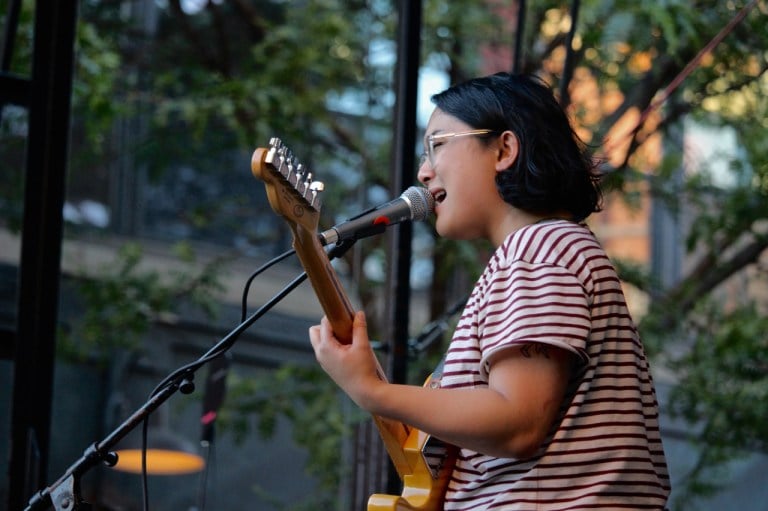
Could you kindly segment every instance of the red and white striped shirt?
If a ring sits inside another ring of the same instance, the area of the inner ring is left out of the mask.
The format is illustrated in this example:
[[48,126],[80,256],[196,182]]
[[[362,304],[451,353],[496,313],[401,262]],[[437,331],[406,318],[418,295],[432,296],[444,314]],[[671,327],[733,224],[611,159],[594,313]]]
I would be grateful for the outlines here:
[[493,353],[522,343],[541,342],[572,352],[581,360],[551,431],[535,455],[526,459],[502,459],[461,448],[446,496],[444,510],[505,510],[664,509],[670,485],[658,424],[658,407],[648,364],[624,298],[619,279],[606,254],[589,229],[575,223],[556,220],[529,225],[511,234],[494,254],[476,284],[455,331],[446,358],[440,386],[446,388],[485,387],[488,383],[488,362]]

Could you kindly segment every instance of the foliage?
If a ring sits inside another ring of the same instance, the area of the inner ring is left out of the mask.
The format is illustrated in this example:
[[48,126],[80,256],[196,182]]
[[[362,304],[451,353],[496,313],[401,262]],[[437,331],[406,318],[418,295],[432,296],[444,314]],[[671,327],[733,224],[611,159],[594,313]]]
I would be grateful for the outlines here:
[[[652,3],[594,2],[584,9],[581,56],[606,98],[620,90],[615,107],[598,116],[588,108],[574,109],[593,134],[606,138],[607,174],[614,189],[631,192],[631,200],[642,182],[658,205],[663,205],[682,229],[686,263],[680,279],[666,283],[647,269],[620,263],[621,274],[649,294],[651,306],[639,325],[644,341],[657,356],[656,362],[679,375],[668,400],[668,412],[691,423],[691,442],[699,448],[699,460],[675,490],[677,508],[686,510],[695,497],[709,495],[717,488],[712,483],[731,460],[756,449],[765,450],[765,417],[760,416],[768,390],[765,368],[760,361],[765,353],[764,317],[767,304],[757,284],[741,290],[737,282],[753,278],[768,244],[764,229],[768,215],[765,181],[768,152],[764,141],[768,61],[763,51],[752,51],[766,44],[762,7],[753,10],[679,82],[674,81],[697,54],[748,2],[714,6],[703,2],[670,2]],[[697,126],[719,130],[721,140],[732,133],[734,150],[729,153],[690,156],[679,128],[690,129]],[[656,132],[665,134],[664,159],[657,165],[651,161],[654,153],[648,149]],[[647,115],[644,123],[636,124],[640,111]],[[624,117],[622,129],[614,128]]]
[[8,134],[18,130],[9,125],[18,124],[26,124],[26,116],[20,112],[11,112],[9,108],[5,108],[3,117],[0,121],[0,133],[4,134],[0,138],[0,152],[4,157],[4,161],[10,168],[0,172],[0,224],[12,232],[19,232],[21,228],[23,215],[23,203],[20,199],[23,195],[24,187],[23,172],[11,172],[12,168],[21,168],[24,157],[25,144],[24,137],[19,134]]
[[340,406],[338,389],[322,370],[314,366],[309,367],[286,364],[276,370],[246,378],[234,374],[229,377],[227,406],[223,409],[220,418],[223,429],[232,432],[237,440],[242,440],[255,429],[263,438],[271,438],[282,420],[288,419],[293,425],[291,432],[296,443],[306,448],[309,454],[306,471],[316,478],[319,486],[315,494],[307,494],[305,499],[308,504],[314,504],[314,509],[334,509],[336,493],[331,490],[337,487],[346,465],[343,455],[343,439],[348,438],[355,422],[365,418],[361,412],[350,412]]
[[[761,2],[683,77],[687,64],[748,2],[589,0],[581,3],[573,51],[574,75],[565,76],[565,43],[571,23],[568,5],[550,0],[527,5],[521,69],[540,74],[562,93],[581,134],[603,160],[606,189],[638,208],[650,193],[685,230],[686,270],[677,282],[664,282],[648,269],[619,260],[621,275],[651,296],[651,308],[640,324],[645,342],[680,374],[670,409],[698,426],[695,434],[703,446],[714,431],[734,430],[703,451],[700,466],[721,464],[747,447],[763,447],[765,418],[735,407],[734,398],[765,399],[763,296],[746,297],[723,292],[736,274],[755,270],[768,245],[768,147],[764,135],[768,113],[765,5]],[[176,181],[182,168],[194,169],[196,175],[217,176],[233,196],[230,207],[205,207],[178,215],[193,231],[216,225],[216,217],[237,218],[237,210],[259,207],[232,177],[231,169],[271,136],[280,135],[315,173],[331,181],[324,211],[342,215],[365,208],[376,190],[389,189],[393,71],[391,57],[397,19],[393,2],[338,0],[283,2],[203,2],[197,12],[185,11],[180,0],[161,1],[157,25],[129,18],[114,2],[84,2],[78,39],[80,59],[74,99],[76,143],[73,177],[108,176],[113,153],[106,127],[116,120],[141,119],[136,138],[123,147],[155,182],[169,175]],[[455,81],[477,73],[508,69],[516,24],[504,2],[424,1],[422,61]],[[300,403],[304,413],[292,417],[308,436],[296,439],[315,450],[312,427],[336,412],[335,392],[301,369],[284,368],[278,374],[292,386],[274,388],[269,381],[237,382],[262,397],[273,393],[286,399],[235,403],[246,415],[258,411],[261,432],[268,435],[278,415],[295,413],[278,402]],[[127,255],[120,272],[86,293],[98,312],[89,322],[144,327],[148,308],[164,309],[168,295],[152,288],[152,279],[133,276],[136,266]],[[488,247],[435,241],[431,252],[436,278],[430,303],[433,318],[459,297]],[[682,157],[686,140],[679,132],[683,118],[734,134],[735,154],[689,162]],[[4,114],[0,152],[18,167],[24,138]],[[3,176],[0,207],[8,226],[20,211],[11,198],[21,193],[21,184]],[[282,240],[279,226],[239,225],[255,246]],[[348,262],[350,274],[366,278],[356,263],[381,250],[382,242],[373,240]],[[144,297],[142,309],[107,311],[109,299],[119,304],[127,291]],[[312,468],[332,486],[331,471],[322,472],[332,446],[323,445]],[[377,308],[375,282],[359,283],[364,306]],[[695,493],[707,490],[702,470],[692,472],[688,487]],[[495,52],[503,58],[482,66],[478,58]],[[663,158],[659,158],[658,134],[664,135]],[[702,381],[708,369],[721,377]],[[246,424],[232,416],[235,432]],[[710,385],[717,380],[741,385]]]
[[157,269],[141,267],[143,252],[139,244],[129,243],[120,248],[114,261],[105,266],[95,275],[83,269],[72,288],[76,301],[83,309],[83,314],[64,327],[57,346],[59,357],[70,360],[86,360],[104,364],[108,363],[115,350],[137,351],[141,349],[141,340],[152,324],[164,315],[172,314],[183,301],[196,305],[209,316],[216,314],[216,292],[221,290],[217,267],[219,259],[199,270],[193,268],[194,256],[189,247],[179,243],[176,250],[179,260],[190,267],[168,271],[162,276]]
[[768,334],[768,317],[757,310],[753,304],[747,304],[725,312],[720,305],[711,301],[698,306],[685,326],[690,347],[668,363],[679,375],[681,380],[670,395],[670,412],[675,416],[684,418],[695,430],[692,440],[701,448],[701,455],[688,475],[688,482],[677,496],[677,504],[680,509],[689,509],[696,500],[710,496],[723,487],[723,465],[727,462],[753,452],[768,452]]
[[[23,205],[21,199],[24,189],[23,165],[26,146],[25,141],[28,118],[25,110],[2,102],[0,106],[0,171],[0,224],[13,232],[18,232],[22,223]],[[30,73],[31,63],[31,42],[33,38],[33,10],[30,2],[22,2],[19,14],[19,28],[16,34],[15,51],[11,56],[8,71],[21,76]]]

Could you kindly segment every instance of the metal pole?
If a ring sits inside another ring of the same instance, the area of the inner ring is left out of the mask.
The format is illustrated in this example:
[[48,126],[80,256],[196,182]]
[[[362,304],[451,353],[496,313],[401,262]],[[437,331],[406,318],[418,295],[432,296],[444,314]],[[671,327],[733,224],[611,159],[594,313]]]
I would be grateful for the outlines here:
[[59,291],[61,246],[63,227],[62,214],[68,153],[70,103],[77,4],[77,0],[64,0],[53,2],[38,0],[35,7],[34,49],[29,110],[29,125],[19,288],[14,375],[10,469],[9,510],[21,509],[22,504],[31,493],[44,485],[47,476],[54,358]]
[[[397,195],[413,183],[414,179],[418,78],[420,62],[420,40],[422,9],[421,1],[400,0],[398,4],[399,14],[397,57],[397,96],[394,129],[394,163],[392,171],[392,183],[393,195]],[[391,349],[388,369],[390,381],[403,384],[407,378],[407,365],[409,328],[411,246],[413,229],[411,223],[403,223],[393,230],[392,235],[388,237],[390,263],[387,294],[387,325]],[[399,493],[399,479],[393,468],[389,473],[387,488],[388,493]]]
[[517,12],[517,19],[513,57],[513,63],[512,72],[516,74],[521,72],[521,67],[523,52],[524,33],[525,25],[525,19],[527,11],[526,0],[517,0],[518,7]]

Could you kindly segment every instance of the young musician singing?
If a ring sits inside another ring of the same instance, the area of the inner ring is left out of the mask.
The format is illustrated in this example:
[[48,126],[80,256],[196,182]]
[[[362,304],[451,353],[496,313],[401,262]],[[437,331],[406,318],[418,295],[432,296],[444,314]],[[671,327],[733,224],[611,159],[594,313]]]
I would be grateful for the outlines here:
[[501,73],[458,84],[432,97],[436,107],[427,126],[418,178],[435,198],[436,232],[451,239],[487,239],[496,248],[465,307],[448,348],[439,385],[424,387],[388,383],[378,379],[363,312],[355,315],[352,344],[339,344],[326,318],[308,331],[320,365],[361,408],[378,415],[401,421],[460,448],[444,501],[445,510],[664,509],[670,486],[659,429],[657,400],[646,356],[626,304],[619,279],[603,249],[583,221],[600,208],[601,194],[593,160],[549,88],[535,77]]

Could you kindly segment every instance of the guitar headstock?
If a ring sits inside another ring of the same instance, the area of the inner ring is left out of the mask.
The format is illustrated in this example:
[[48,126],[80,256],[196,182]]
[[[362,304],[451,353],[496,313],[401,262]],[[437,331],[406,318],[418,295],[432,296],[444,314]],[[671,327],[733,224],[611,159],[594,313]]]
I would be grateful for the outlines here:
[[338,338],[343,342],[351,342],[351,336],[354,310],[340,283],[320,242],[317,230],[321,205],[320,195],[324,187],[322,182],[312,180],[312,176],[278,138],[271,138],[269,148],[257,148],[253,154],[251,165],[253,175],[265,183],[268,198],[272,209],[289,223],[293,236],[293,247]]
[[313,181],[312,173],[307,170],[284,144],[277,138],[272,138],[268,148],[257,148],[252,156],[251,167],[253,175],[265,183],[270,204],[274,211],[285,218],[293,227],[300,226],[313,233],[317,232],[321,202],[320,194],[324,188],[324,184],[319,181]]

